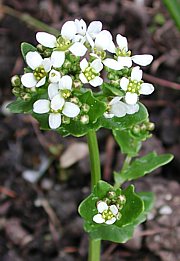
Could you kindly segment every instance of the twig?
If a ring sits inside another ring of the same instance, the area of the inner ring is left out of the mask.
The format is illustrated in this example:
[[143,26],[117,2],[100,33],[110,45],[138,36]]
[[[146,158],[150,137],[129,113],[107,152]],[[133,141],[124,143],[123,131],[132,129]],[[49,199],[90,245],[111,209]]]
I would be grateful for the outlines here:
[[12,197],[10,198],[15,198],[16,197],[16,193],[13,191],[5,187],[0,186],[0,193],[5,194],[7,196]]
[[32,27],[36,29],[42,30],[55,35],[57,36],[61,33],[56,29],[51,27],[28,14],[19,12],[20,11],[15,10],[9,6],[1,5],[0,8],[0,13],[6,14],[14,17],[24,22]]
[[166,80],[160,78],[144,73],[143,74],[143,78],[148,81],[161,86],[169,88],[176,90],[180,90],[180,84]]

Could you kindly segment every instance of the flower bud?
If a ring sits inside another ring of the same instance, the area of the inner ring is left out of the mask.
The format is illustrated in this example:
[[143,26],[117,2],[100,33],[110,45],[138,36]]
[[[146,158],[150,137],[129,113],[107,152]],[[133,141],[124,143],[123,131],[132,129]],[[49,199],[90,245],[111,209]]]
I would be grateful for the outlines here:
[[149,131],[153,131],[155,128],[155,124],[152,122],[148,122],[147,124],[147,128]]
[[140,128],[140,130],[144,132],[145,130],[146,132],[147,128],[146,124],[143,123]]
[[44,51],[43,45],[39,44],[36,46],[38,52],[43,53]]
[[80,119],[81,123],[84,124],[88,124],[89,122],[89,116],[87,115],[82,115]]
[[70,118],[69,117],[63,116],[62,119],[62,123],[65,124],[70,124]]
[[140,133],[140,126],[136,125],[135,125],[132,130],[133,134],[135,134],[135,135]]
[[11,83],[13,87],[17,87],[20,86],[21,82],[20,77],[18,75],[14,75],[11,79]]
[[84,103],[83,105],[82,103],[82,108],[81,106],[82,111],[87,113],[89,111],[90,107],[89,105]]
[[117,199],[118,203],[123,204],[125,204],[126,200],[126,197],[123,195],[119,195]]
[[108,198],[110,199],[114,199],[116,197],[116,193],[113,191],[109,191],[107,194]]

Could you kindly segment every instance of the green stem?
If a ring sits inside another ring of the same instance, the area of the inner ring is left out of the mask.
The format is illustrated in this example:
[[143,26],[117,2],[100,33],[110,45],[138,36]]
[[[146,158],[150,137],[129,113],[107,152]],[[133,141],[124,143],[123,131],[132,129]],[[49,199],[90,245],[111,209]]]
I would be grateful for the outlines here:
[[[121,176],[121,172],[122,173],[128,168],[131,161],[132,157],[131,157],[127,155],[125,159],[120,173],[119,172],[119,177]],[[123,182],[122,183],[120,178],[117,180],[116,181],[114,185],[114,189],[116,189],[120,187]]]
[[[99,153],[98,144],[96,134],[96,132],[92,130],[90,130],[87,135],[87,138],[89,150],[90,159],[91,171],[91,189],[95,188],[94,187],[101,178],[101,171]],[[93,239],[89,239],[89,252],[88,261],[100,261],[100,256],[101,240]]]

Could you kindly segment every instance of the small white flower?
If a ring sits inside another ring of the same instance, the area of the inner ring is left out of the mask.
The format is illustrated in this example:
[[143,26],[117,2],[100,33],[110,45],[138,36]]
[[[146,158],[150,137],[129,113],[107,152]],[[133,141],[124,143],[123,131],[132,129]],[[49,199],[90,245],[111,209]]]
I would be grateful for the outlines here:
[[116,53],[117,57],[117,60],[109,58],[105,59],[103,63],[104,63],[104,65],[114,70],[120,70],[126,67],[130,68],[132,66],[132,62],[133,62],[139,65],[144,66],[149,65],[152,61],[154,56],[146,54],[130,56],[132,52],[128,51],[128,45],[127,38],[119,34],[116,36],[116,40],[118,47],[119,48],[115,48],[113,52]]
[[103,82],[103,80],[99,75],[101,74],[99,73],[103,68],[103,64],[102,64],[100,59],[95,59],[93,62],[89,64],[88,61],[84,58],[80,63],[80,67],[82,72],[80,73],[79,77],[82,83],[87,84],[85,83],[89,83],[94,87],[100,86]]
[[73,118],[77,116],[80,112],[80,108],[75,104],[70,102],[66,102],[62,95],[59,93],[57,93],[54,97],[52,91],[53,88],[50,88],[52,89],[47,91],[49,91],[49,95],[51,100],[41,99],[36,101],[33,105],[33,111],[36,113],[40,114],[49,113],[49,127],[52,129],[56,129],[60,127],[61,125],[61,120],[62,114],[70,118]]
[[151,84],[147,83],[143,83],[142,78],[142,70],[140,70],[139,66],[137,66],[132,69],[130,80],[129,78],[123,77],[120,81],[120,87],[126,92],[125,96],[125,100],[127,104],[133,105],[137,103],[138,99],[138,96],[141,94],[147,95],[151,94],[154,90],[154,86]]
[[54,82],[49,84],[48,89],[48,94],[50,99],[51,99],[59,93],[61,93],[61,94],[63,97],[65,99],[69,97],[71,93],[72,87],[72,80],[70,76],[66,75],[65,76],[61,76],[63,77],[59,79],[59,81],[54,83]]
[[138,104],[132,105],[127,104],[121,101],[122,97],[117,97],[119,96],[115,97],[110,101],[108,105],[109,109],[108,112],[105,112],[104,115],[105,118],[113,118],[114,116],[117,117],[123,117],[127,114],[133,114],[139,111],[139,106]]
[[59,71],[52,69],[49,73],[49,81],[52,83],[58,83],[60,80],[61,75]]
[[100,200],[97,204],[97,206],[98,214],[94,215],[93,217],[93,221],[96,223],[100,224],[104,223],[110,225],[116,222],[116,221],[118,217],[118,207],[117,209],[116,205],[112,205],[108,206],[105,202],[101,201]]
[[77,33],[77,29],[74,21],[67,21],[62,27],[61,32],[61,36],[57,39],[55,36],[48,33],[43,32],[39,32],[36,34],[36,38],[39,43],[46,47],[55,49],[52,53],[51,58],[54,64],[53,66],[56,67],[61,67],[63,64],[65,60],[65,54],[68,50],[76,56],[84,56],[87,50],[87,49],[82,42],[76,41],[75,37]]
[[39,87],[45,84],[48,73],[51,69],[52,65],[51,59],[49,58],[47,58],[43,59],[39,53],[35,51],[36,52],[28,52],[26,56],[26,61],[28,65],[33,71],[34,72],[26,73],[21,77],[21,81],[24,86],[28,88],[37,87]]

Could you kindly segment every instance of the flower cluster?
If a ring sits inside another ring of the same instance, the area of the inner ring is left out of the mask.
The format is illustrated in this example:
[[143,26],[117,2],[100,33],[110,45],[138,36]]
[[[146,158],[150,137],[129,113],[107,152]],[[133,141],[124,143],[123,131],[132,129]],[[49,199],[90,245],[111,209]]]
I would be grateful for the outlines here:
[[[57,37],[51,34],[44,32],[37,32],[36,39],[38,43],[37,47],[33,47],[24,54],[27,65],[25,72],[20,79],[17,77],[12,79],[13,85],[13,91],[15,95],[25,100],[31,99],[34,93],[39,93],[38,99],[33,102],[32,111],[36,114],[48,114],[48,124],[51,129],[56,129],[62,126],[63,123],[76,119],[80,120],[82,124],[88,124],[89,120],[88,111],[83,115],[83,109],[86,105],[82,104],[78,98],[77,92],[82,94],[86,91],[85,87],[89,84],[92,89],[96,87],[102,88],[105,83],[109,83],[112,87],[120,91],[121,95],[104,95],[102,100],[106,103],[106,110],[102,116],[106,118],[123,117],[127,114],[135,114],[139,109],[138,101],[140,94],[150,95],[154,90],[153,84],[144,83],[142,79],[142,71],[139,66],[133,67],[133,63],[143,66],[150,64],[153,58],[152,56],[147,54],[131,56],[131,51],[128,50],[128,46],[127,39],[119,34],[116,37],[117,46],[113,41],[113,38],[110,32],[102,29],[102,23],[99,21],[93,21],[87,26],[83,20],[68,21],[64,23]],[[107,73],[103,74],[103,68]],[[107,75],[107,79],[103,76]]]
[[121,216],[120,210],[123,208],[125,203],[126,203],[126,199],[124,195],[116,195],[116,192],[112,191],[111,191],[106,195],[108,196],[104,199],[97,202],[97,208],[98,214],[94,215],[93,217],[93,221],[98,224],[100,224],[104,223],[108,225],[110,225],[114,223],[118,220],[120,220]]

